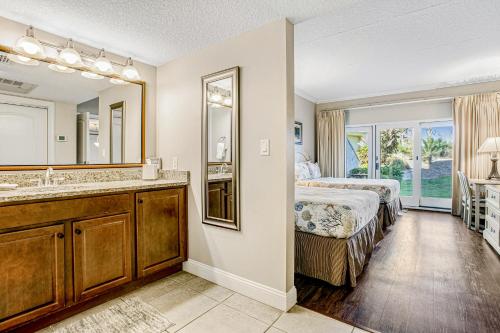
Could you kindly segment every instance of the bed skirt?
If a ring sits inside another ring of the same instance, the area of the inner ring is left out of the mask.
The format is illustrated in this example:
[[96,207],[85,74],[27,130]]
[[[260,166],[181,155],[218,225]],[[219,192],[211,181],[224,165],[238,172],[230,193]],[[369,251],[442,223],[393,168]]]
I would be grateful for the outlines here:
[[381,206],[383,206],[384,211],[383,216],[383,224],[384,228],[385,228],[394,224],[395,224],[396,220],[397,220],[398,214],[401,210],[401,203],[399,198],[395,198],[392,202],[386,203],[382,203]]
[[343,239],[330,237],[326,237],[295,230],[295,271],[300,274],[322,280],[336,286],[341,286],[349,283],[352,287],[356,286],[357,277],[362,273],[365,264],[367,264],[375,246],[383,237],[382,225],[376,215],[369,223],[354,235],[347,239]]

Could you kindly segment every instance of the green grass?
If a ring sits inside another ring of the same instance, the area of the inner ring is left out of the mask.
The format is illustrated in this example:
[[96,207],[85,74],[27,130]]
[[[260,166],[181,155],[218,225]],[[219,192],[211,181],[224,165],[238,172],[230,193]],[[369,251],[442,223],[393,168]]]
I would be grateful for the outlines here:
[[[451,176],[444,176],[434,179],[422,179],[421,182],[422,193],[421,194],[422,197],[439,198],[451,198],[452,189],[451,188]],[[402,180],[401,183],[401,189],[400,196],[412,196],[412,180]]]

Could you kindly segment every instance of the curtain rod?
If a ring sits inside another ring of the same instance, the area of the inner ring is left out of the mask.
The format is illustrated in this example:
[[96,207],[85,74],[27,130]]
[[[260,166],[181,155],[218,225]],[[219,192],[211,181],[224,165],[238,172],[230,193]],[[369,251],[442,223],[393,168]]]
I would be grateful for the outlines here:
[[349,107],[344,108],[342,109],[349,110],[355,110],[371,108],[384,107],[389,106],[400,105],[409,104],[420,103],[438,101],[449,101],[453,100],[454,97],[438,97],[440,98],[422,99],[405,101],[374,104],[370,104],[361,106]]

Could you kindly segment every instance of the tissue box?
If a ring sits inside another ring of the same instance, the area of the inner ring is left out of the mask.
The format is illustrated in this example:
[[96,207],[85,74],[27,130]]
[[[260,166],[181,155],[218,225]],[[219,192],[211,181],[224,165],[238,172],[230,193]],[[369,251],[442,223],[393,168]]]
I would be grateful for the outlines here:
[[155,180],[159,178],[159,170],[157,166],[158,165],[150,164],[144,164],[142,168],[142,179],[145,180]]

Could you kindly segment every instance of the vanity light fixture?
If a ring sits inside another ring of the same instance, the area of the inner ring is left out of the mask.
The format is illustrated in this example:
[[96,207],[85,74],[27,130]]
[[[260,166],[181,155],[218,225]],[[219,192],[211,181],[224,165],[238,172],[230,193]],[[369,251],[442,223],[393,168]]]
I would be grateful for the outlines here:
[[111,78],[110,81],[110,83],[117,85],[126,85],[130,83],[127,81],[125,81],[121,79],[115,78]]
[[104,78],[104,76],[94,73],[86,71],[82,71],[81,74],[84,77],[90,79],[99,80]]
[[140,80],[140,76],[137,69],[134,67],[132,58],[130,56],[127,60],[126,65],[123,69],[121,75],[124,78],[128,80]]
[[34,37],[34,29],[30,25],[26,31],[26,35],[18,39],[15,44],[14,51],[26,56],[39,59],[44,59],[46,56],[43,47],[39,41]]
[[64,65],[75,66],[81,66],[82,64],[82,60],[80,55],[76,49],[75,51],[73,40],[69,39],[66,46],[59,54],[57,60]]
[[62,65],[56,64],[49,64],[48,67],[50,69],[57,72],[62,73],[68,73],[66,74],[74,73],[75,71],[75,69],[67,67]]
[[113,74],[114,72],[113,67],[110,61],[106,58],[105,51],[104,49],[101,49],[98,56],[93,65],[95,70],[100,73],[103,74]]
[[7,56],[9,60],[19,64],[31,66],[37,66],[39,65],[39,61],[31,58],[20,55],[11,54],[7,54],[9,55]]

